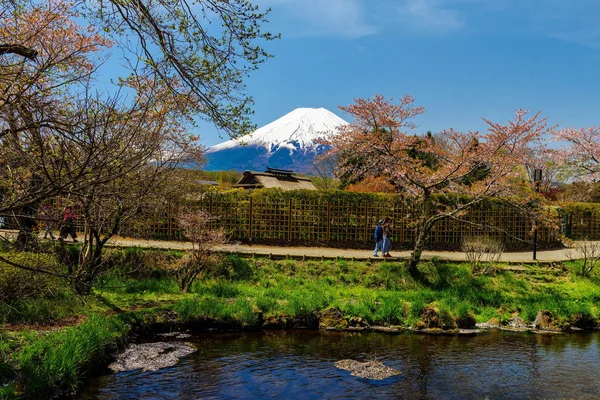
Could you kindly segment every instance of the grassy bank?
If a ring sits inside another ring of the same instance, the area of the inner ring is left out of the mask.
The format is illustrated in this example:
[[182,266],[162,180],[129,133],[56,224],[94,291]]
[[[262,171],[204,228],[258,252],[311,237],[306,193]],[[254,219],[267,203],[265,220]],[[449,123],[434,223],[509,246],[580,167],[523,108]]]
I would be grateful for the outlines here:
[[150,255],[142,251],[129,249],[112,253],[114,268],[97,282],[92,296],[81,299],[66,290],[45,291],[1,304],[0,316],[5,329],[0,335],[0,398],[11,398],[14,392],[26,393],[29,398],[72,393],[89,370],[104,363],[132,330],[138,333],[155,329],[170,329],[175,326],[190,329],[208,327],[245,329],[318,327],[321,312],[333,308],[339,310],[348,324],[357,326],[392,325],[401,327],[453,329],[479,322],[507,324],[517,316],[531,325],[540,310],[548,311],[554,328],[564,330],[576,328],[597,329],[599,324],[600,277],[595,273],[587,278],[576,275],[577,265],[572,263],[551,267],[528,266],[509,270],[507,265],[488,275],[474,274],[468,264],[446,263],[435,260],[421,264],[419,280],[410,276],[402,264],[389,262],[313,261],[277,261],[262,259],[246,259],[230,256],[209,276],[195,283],[189,293],[183,293],[156,260],[181,256],[173,252]]
[[293,320],[312,320],[316,313],[330,307],[338,308],[347,318],[360,318],[371,325],[398,325],[408,327],[418,324],[426,307],[432,305],[456,321],[470,314],[480,323],[495,319],[502,323],[517,315],[531,324],[540,310],[547,310],[554,316],[557,327],[566,327],[575,317],[597,322],[599,317],[600,281],[597,275],[585,279],[574,274],[575,265],[569,264],[553,267],[528,266],[514,270],[501,270],[489,275],[473,275],[469,264],[456,264],[431,261],[420,266],[421,277],[417,281],[409,275],[401,263],[334,261],[278,261],[230,257],[221,270],[220,276],[208,278],[195,284],[188,295],[178,291],[176,282],[167,278],[140,280],[124,280],[114,277],[105,279],[96,291],[113,304],[124,309],[172,302],[169,306],[187,321],[204,316],[225,321],[236,321],[245,326],[283,317]]
[[2,333],[0,339],[0,377],[5,385],[0,390],[0,398],[16,398],[25,392],[27,398],[43,398],[74,394],[86,372],[104,365],[115,350],[117,345],[125,340],[129,328],[120,318],[93,316],[81,323],[55,331],[33,330],[22,331],[18,333]]

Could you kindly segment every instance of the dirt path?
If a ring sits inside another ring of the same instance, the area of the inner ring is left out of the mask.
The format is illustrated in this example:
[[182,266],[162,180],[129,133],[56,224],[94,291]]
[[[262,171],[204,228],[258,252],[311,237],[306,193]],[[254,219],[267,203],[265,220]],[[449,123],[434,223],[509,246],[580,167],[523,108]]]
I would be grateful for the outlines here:
[[[366,260],[373,257],[372,250],[343,249],[320,247],[286,247],[259,245],[249,245],[233,244],[222,247],[221,250],[226,252],[246,254],[254,254],[258,256],[271,256],[282,257],[289,256],[293,257],[332,258],[340,257],[348,259]],[[191,243],[179,241],[150,240],[115,237],[109,241],[108,245],[118,247],[136,247],[181,250],[187,250],[192,248]],[[545,250],[537,252],[537,260],[541,262],[554,262],[570,260],[569,254],[573,249],[566,248],[557,250]],[[466,259],[465,253],[449,251],[425,251],[422,259],[430,259],[435,256],[442,260],[461,261]],[[522,263],[533,262],[532,251],[526,252],[507,252],[502,255],[501,261],[513,263]],[[410,251],[392,251],[393,259],[410,257]],[[0,230],[0,236],[12,235],[13,231]],[[600,241],[592,242],[600,247]]]
[[[283,256],[303,257],[301,256],[332,258],[340,257],[350,259],[364,260],[372,257],[372,250],[343,249],[319,247],[283,247],[259,245],[246,245],[235,244],[222,247],[222,250],[226,252],[247,254]],[[128,246],[135,247],[183,250],[191,249],[191,243],[187,242],[148,240],[116,237],[110,241],[108,245],[124,247]],[[552,262],[569,260],[569,253],[572,249],[562,249],[558,250],[537,251],[537,260],[541,262]],[[442,260],[462,261],[466,259],[465,253],[446,251],[426,251],[422,254],[424,259],[429,259],[433,257],[437,257]],[[502,254],[502,261],[518,263],[533,262],[532,252],[511,252]],[[391,253],[396,258],[409,258],[410,251],[395,251]]]

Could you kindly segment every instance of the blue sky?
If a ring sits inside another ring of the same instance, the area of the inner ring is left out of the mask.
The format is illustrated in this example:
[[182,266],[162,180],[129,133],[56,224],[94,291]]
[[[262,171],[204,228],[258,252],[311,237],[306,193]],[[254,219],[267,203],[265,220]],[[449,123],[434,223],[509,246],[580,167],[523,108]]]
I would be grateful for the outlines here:
[[[370,97],[377,93],[397,99],[407,93],[415,97],[417,104],[425,106],[427,113],[417,120],[420,131],[439,131],[447,128],[481,130],[486,127],[482,117],[497,121],[508,121],[519,107],[534,111],[541,110],[551,123],[579,127],[599,125],[600,93],[600,0],[253,0],[259,6],[272,8],[268,30],[282,33],[282,39],[264,46],[274,56],[247,80],[248,92],[256,101],[253,123],[262,126],[298,107],[324,107],[344,118],[349,119],[337,106],[351,104],[355,97]],[[201,137],[204,145],[211,146],[224,140],[212,126],[202,125]]]

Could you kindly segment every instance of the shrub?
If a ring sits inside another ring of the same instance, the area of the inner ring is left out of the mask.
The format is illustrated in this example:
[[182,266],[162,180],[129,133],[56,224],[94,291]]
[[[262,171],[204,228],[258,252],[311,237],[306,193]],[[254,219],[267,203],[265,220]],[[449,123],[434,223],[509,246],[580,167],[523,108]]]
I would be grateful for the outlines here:
[[230,280],[237,281],[248,281],[253,279],[255,275],[255,270],[250,261],[234,254],[223,257],[221,267],[215,271],[215,277],[223,277]]
[[600,262],[600,243],[584,240],[583,241],[577,242],[569,254],[570,259],[579,264],[578,275],[589,278],[595,268]]
[[179,255],[172,251],[152,250],[137,248],[115,249],[107,249],[103,256],[103,261],[106,267],[105,270],[110,271],[120,277],[137,279],[158,278],[164,277],[166,274],[163,273],[174,260],[178,259]]
[[[23,299],[39,297],[50,295],[59,291],[64,286],[59,277],[54,276],[47,274],[30,271],[9,265],[0,261],[0,302],[9,302],[19,299]],[[60,272],[58,261],[52,255],[44,254],[36,254],[20,252],[12,252],[1,255],[5,258],[15,263],[26,267],[45,270],[55,274]]]
[[70,292],[64,291],[48,297],[19,299],[14,300],[10,303],[4,302],[0,302],[0,323],[28,323],[45,324],[55,322],[67,317],[73,316],[83,310],[84,304],[75,296]]
[[466,255],[467,262],[471,265],[474,274],[483,274],[495,272],[498,264],[504,251],[504,246],[501,241],[491,237],[486,236],[482,237],[468,237],[464,238],[461,246],[462,250]]
[[204,277],[220,264],[220,260],[221,256],[214,249],[225,244],[227,240],[223,229],[211,229],[211,223],[214,218],[206,212],[201,211],[179,215],[178,222],[184,231],[186,236],[192,243],[192,250],[185,255],[180,259],[170,265],[169,269],[173,275],[177,278],[181,291],[188,292],[197,277]]

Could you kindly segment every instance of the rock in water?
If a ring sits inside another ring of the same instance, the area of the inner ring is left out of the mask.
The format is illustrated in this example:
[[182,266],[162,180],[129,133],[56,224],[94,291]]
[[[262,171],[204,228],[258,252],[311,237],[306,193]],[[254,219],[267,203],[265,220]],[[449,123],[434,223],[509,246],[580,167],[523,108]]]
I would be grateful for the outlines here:
[[325,329],[342,330],[348,328],[348,323],[345,319],[343,314],[338,309],[334,308],[329,308],[321,313],[319,316],[319,329]]
[[355,360],[345,359],[346,360],[341,360],[335,363],[335,366],[340,369],[350,371],[352,376],[355,376],[368,379],[378,380],[382,380],[389,377],[400,374],[400,371],[390,367],[386,366],[380,361],[376,361],[360,362]]
[[190,343],[178,342],[158,342],[154,343],[134,344],[129,346],[124,352],[118,355],[116,361],[109,365],[110,369],[115,372],[119,372],[140,369],[143,371],[153,371],[174,365],[183,357],[192,353],[196,350]]
[[534,323],[535,329],[542,331],[557,331],[561,330],[554,325],[554,320],[553,316],[551,312],[546,310],[542,310],[537,313]]

